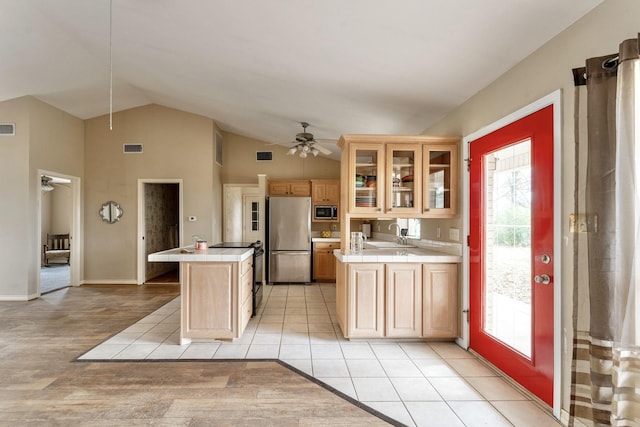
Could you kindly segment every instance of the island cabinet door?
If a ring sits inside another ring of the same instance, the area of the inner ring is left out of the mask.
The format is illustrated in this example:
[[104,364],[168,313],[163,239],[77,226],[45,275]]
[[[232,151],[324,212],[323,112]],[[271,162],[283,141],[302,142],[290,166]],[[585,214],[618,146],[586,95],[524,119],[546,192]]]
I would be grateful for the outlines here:
[[183,263],[182,270],[181,291],[182,317],[182,338],[234,338],[234,333],[237,329],[237,322],[234,308],[237,304],[238,297],[237,286],[237,263],[211,262],[195,262],[191,263]]
[[421,337],[422,331],[422,264],[400,263],[386,264],[386,331],[385,336],[398,338]]
[[423,277],[424,282],[423,291],[423,336],[429,338],[454,338],[458,336],[458,295],[457,264],[424,264]]
[[363,338],[382,337],[384,333],[384,264],[353,263],[349,264],[348,317],[348,338]]

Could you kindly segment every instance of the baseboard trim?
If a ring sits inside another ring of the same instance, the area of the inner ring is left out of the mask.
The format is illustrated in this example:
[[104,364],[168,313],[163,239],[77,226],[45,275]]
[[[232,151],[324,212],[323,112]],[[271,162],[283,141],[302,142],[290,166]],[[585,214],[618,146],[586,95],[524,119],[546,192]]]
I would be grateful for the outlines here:
[[137,281],[135,280],[114,280],[105,279],[101,280],[87,280],[81,281],[81,285],[137,285]]
[[37,298],[23,295],[0,295],[0,301],[27,301],[30,299]]

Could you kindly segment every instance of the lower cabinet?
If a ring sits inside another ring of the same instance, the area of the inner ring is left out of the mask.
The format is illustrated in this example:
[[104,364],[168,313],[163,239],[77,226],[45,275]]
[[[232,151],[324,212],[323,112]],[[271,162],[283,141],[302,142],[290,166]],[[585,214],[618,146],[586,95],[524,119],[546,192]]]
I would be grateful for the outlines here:
[[423,291],[422,282],[422,264],[398,263],[396,264],[386,264],[386,296],[385,337],[422,337],[422,326],[423,306],[422,295]]
[[192,338],[229,339],[240,338],[251,316],[252,304],[252,257],[242,262],[181,262],[181,343],[187,343]]
[[441,338],[458,337],[458,309],[457,264],[423,264],[423,301],[422,305],[426,308],[423,312],[423,323],[422,327],[424,336]]
[[336,280],[336,259],[333,253],[334,249],[340,248],[340,243],[328,242],[315,242],[313,245],[313,279],[316,281],[328,281],[332,282]]
[[457,324],[458,312],[457,287],[457,264],[369,263],[343,263],[337,260],[336,297],[338,322],[346,338],[454,338],[458,336]]

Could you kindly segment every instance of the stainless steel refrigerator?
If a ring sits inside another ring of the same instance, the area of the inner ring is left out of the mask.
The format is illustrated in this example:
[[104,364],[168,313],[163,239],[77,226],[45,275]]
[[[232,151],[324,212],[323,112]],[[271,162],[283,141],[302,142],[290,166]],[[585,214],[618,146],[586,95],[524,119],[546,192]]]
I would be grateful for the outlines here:
[[268,281],[272,283],[306,283],[311,281],[311,197],[284,197],[270,196],[268,200],[268,238],[269,268]]

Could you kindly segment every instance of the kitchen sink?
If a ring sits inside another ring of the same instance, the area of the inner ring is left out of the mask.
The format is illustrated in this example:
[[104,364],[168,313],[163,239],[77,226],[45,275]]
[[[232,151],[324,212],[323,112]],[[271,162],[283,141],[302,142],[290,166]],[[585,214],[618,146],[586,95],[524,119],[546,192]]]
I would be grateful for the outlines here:
[[407,245],[399,243],[394,242],[382,241],[364,241],[364,249],[386,249],[409,248],[417,248],[413,245]]

